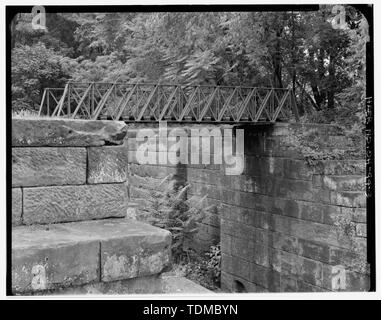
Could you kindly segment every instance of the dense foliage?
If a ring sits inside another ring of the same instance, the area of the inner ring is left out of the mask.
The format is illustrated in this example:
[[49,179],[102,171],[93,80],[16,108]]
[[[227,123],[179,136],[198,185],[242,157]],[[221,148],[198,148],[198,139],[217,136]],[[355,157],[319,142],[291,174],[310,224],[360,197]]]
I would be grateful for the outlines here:
[[344,121],[353,122],[364,121],[365,83],[365,45],[368,39],[368,24],[363,15],[350,6],[345,7],[347,25],[343,28],[334,28],[331,21],[334,16],[331,6],[322,6],[318,12],[208,12],[108,13],[47,14],[47,32],[30,28],[31,14],[17,14],[12,23],[12,90],[13,108],[25,108],[36,109],[42,95],[42,88],[58,86],[67,80],[84,81],[121,81],[172,82],[188,84],[206,84],[290,87],[294,88],[300,112],[311,120],[323,122]]

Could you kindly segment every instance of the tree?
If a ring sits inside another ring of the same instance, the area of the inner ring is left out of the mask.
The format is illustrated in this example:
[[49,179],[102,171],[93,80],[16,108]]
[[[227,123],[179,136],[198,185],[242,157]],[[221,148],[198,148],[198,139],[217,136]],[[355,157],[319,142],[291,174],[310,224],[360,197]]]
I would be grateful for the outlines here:
[[12,64],[11,68],[12,76],[12,109],[16,110],[24,108],[32,110],[37,110],[41,100],[44,87],[62,87],[70,76],[64,72],[63,65],[67,58],[57,53],[52,49],[47,49],[43,43],[38,43],[31,46],[27,45],[17,45],[12,51]]
[[[356,104],[360,110],[365,97],[365,56],[366,22],[360,13],[350,6],[346,6],[348,29],[334,29],[331,23],[333,6],[322,6],[320,10],[315,12],[188,12],[120,13],[71,13],[47,15],[48,32],[32,30],[28,24],[32,18],[26,14],[18,15],[12,23],[14,46],[24,45],[23,50],[42,51],[56,59],[57,63],[47,74],[55,74],[57,67],[62,74],[59,79],[70,79],[76,81],[110,81],[224,85],[293,88],[300,112],[308,114],[334,114]],[[37,95],[32,95],[29,86],[15,83],[13,92],[19,99],[23,94],[36,99]],[[28,59],[28,55],[22,55],[19,48],[17,60]],[[48,80],[50,86],[58,81]],[[39,47],[38,43],[43,43],[45,49]],[[46,82],[40,78],[39,85]],[[20,72],[15,65],[15,73]],[[26,66],[26,61],[20,64]]]

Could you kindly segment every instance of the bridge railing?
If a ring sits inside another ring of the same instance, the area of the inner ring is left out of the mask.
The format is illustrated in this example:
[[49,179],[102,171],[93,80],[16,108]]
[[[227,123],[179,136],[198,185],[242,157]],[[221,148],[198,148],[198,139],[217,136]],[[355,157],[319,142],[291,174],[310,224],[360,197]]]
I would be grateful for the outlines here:
[[298,119],[293,89],[285,88],[237,87],[204,85],[194,86],[156,84],[102,83],[98,82],[88,83],[82,83],[68,82],[64,88],[46,88],[44,92],[40,107],[39,114],[50,116],[85,119],[108,119],[130,121],[162,121],[221,122],[274,122],[280,119],[289,119],[293,116]]

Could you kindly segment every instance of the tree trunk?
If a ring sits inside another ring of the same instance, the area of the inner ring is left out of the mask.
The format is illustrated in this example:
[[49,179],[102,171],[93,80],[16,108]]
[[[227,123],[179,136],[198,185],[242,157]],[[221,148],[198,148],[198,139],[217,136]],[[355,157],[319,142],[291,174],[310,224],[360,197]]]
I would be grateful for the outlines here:
[[[281,52],[280,41],[278,40],[276,44],[276,48],[275,53],[273,58],[274,76],[274,84],[276,88],[283,88],[282,77],[281,55]],[[280,38],[281,34],[281,29],[278,29],[276,35],[278,39]]]
[[332,63],[333,59],[332,55],[330,55],[330,62],[328,68],[329,75],[328,76],[330,86],[329,87],[327,90],[328,107],[329,109],[333,109],[334,107],[334,97],[336,89],[334,83],[335,85],[335,70],[333,62]]
[[17,23],[19,16],[18,12],[13,18],[10,25],[11,39],[11,51],[15,46],[15,32]]

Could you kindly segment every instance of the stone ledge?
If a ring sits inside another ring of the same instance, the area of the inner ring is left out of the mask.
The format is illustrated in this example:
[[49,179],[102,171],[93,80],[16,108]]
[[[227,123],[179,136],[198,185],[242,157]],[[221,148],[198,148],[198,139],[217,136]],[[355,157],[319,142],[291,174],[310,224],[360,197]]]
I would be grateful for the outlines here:
[[19,146],[23,147],[28,146],[60,146],[58,147],[71,146],[79,147],[88,146],[101,146],[107,144],[122,144],[128,128],[124,122],[114,121],[106,121],[96,120],[97,121],[86,120],[52,119],[38,118],[36,119],[12,119],[12,146]]
[[137,221],[124,219],[106,219],[108,220],[91,221],[43,226],[39,225],[15,227],[12,232],[12,289],[14,293],[29,293],[104,281],[122,280],[158,274],[170,266],[170,252],[171,236],[170,232]]
[[214,294],[215,292],[211,291],[192,281],[184,277],[176,276],[169,276],[164,273],[160,275],[154,275],[116,281],[110,282],[100,282],[71,287],[59,288],[54,290],[33,292],[32,294],[37,296],[58,295],[115,295],[138,294]]

